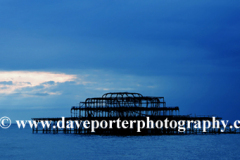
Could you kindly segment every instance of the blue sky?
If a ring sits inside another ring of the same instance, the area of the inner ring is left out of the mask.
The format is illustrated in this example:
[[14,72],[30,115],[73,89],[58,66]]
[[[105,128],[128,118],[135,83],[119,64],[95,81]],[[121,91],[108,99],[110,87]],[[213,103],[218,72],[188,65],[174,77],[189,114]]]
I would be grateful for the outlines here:
[[70,108],[89,97],[97,97],[107,92],[121,91],[136,92],[151,96],[164,96],[168,106],[180,106],[180,114],[217,115],[230,120],[240,119],[240,101],[239,97],[240,89],[239,81],[240,77],[240,29],[240,1],[187,1],[183,0],[145,1],[134,0],[126,1],[79,1],[75,0],[67,1],[60,0],[56,1],[43,0],[39,1],[35,0],[31,1],[3,0],[0,4],[0,110],[0,116],[8,116],[13,119],[29,119],[33,117],[57,117],[70,115]]

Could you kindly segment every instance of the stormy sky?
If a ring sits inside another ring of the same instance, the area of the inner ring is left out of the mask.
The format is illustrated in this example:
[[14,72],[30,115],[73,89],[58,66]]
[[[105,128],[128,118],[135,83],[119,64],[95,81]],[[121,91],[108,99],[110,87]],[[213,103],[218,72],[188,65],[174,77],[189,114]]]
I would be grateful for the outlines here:
[[180,114],[215,115],[231,120],[240,119],[240,63],[240,2],[236,0],[232,1],[215,1],[211,0],[205,1],[166,0],[160,1],[125,0],[121,1],[112,0],[96,1],[74,0],[66,1],[34,0],[30,1],[4,0],[0,2],[0,116],[7,116],[13,119],[29,119],[35,117],[58,117],[70,115],[70,108],[89,97],[98,97],[107,92],[125,91],[142,93],[147,96],[164,96],[168,106],[180,106]]

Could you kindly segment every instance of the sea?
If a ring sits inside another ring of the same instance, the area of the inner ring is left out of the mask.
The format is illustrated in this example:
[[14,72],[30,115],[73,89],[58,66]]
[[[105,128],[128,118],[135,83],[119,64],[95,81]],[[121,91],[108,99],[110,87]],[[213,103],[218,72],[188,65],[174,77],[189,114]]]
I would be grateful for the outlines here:
[[240,134],[193,135],[176,135],[142,136],[113,136],[87,135],[65,134],[61,133],[57,134],[49,134],[35,133],[33,134],[30,128],[18,129],[17,125],[13,124],[10,128],[6,129],[0,128],[0,159],[27,160],[41,160],[45,159],[54,160],[54,159],[61,160],[68,160],[91,159],[96,160],[100,159],[113,160],[124,159],[122,160],[135,159],[151,159],[155,160],[164,159],[168,160],[175,159],[204,159],[202,160],[211,159],[240,159]]

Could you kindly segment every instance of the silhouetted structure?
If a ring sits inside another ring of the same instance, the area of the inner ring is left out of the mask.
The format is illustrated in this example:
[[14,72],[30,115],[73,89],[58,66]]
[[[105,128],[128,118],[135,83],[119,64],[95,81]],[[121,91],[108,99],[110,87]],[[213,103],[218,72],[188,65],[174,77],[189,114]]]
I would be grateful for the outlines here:
[[[154,123],[158,120],[164,121],[167,118],[169,121],[174,120],[177,122],[181,120],[197,120],[201,121],[207,120],[212,121],[212,116],[201,116],[179,115],[179,106],[171,107],[167,107],[163,97],[157,97],[143,96],[139,93],[119,92],[115,92],[113,93],[105,93],[102,97],[92,98],[87,98],[84,102],[80,102],[78,107],[75,106],[71,108],[71,117],[65,117],[65,127],[66,125],[66,121],[70,120],[74,121],[99,120],[97,121],[106,120],[115,120],[119,118],[122,120],[142,120],[146,121],[146,117],[149,117]],[[124,135],[144,135],[185,134],[205,134],[222,133],[219,129],[215,129],[211,128],[207,129],[207,132],[203,133],[202,128],[198,129],[195,129],[192,123],[190,128],[186,129],[185,132],[178,132],[178,127],[174,129],[167,128],[157,129],[150,129],[146,128],[141,130],[141,132],[137,132],[135,123],[133,129],[117,129],[115,124],[113,129],[105,128],[107,129],[100,128],[95,130],[95,132],[93,133],[89,129],[85,129],[82,125],[78,128],[75,124],[73,128],[65,128],[63,129],[55,128],[57,122],[63,118],[31,118],[38,121],[45,120],[53,121],[50,128],[40,129],[41,128],[33,129],[33,133],[36,132],[42,131],[42,133],[56,133],[61,132],[65,133],[86,134],[103,134]],[[228,127],[224,133],[239,133],[239,130],[235,130]],[[221,119],[220,117],[216,117],[217,121]]]

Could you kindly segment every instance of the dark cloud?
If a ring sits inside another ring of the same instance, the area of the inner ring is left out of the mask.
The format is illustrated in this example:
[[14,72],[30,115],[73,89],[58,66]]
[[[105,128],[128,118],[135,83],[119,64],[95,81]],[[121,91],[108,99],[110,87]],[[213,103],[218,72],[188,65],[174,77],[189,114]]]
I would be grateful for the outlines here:
[[[194,68],[194,64],[206,65],[229,66],[238,65],[239,38],[240,32],[239,30],[240,24],[238,20],[239,10],[239,2],[220,2],[216,3],[213,1],[191,2],[185,1],[158,2],[154,1],[148,2],[140,1],[120,2],[114,1],[100,2],[74,1],[68,2],[60,1],[56,2],[42,1],[40,2],[4,2],[2,6],[3,10],[3,15],[0,21],[4,24],[1,30],[2,37],[1,42],[4,46],[1,52],[5,58],[0,60],[1,64],[0,67],[4,69],[57,69],[61,68],[78,69],[83,69],[87,68],[92,69],[110,69],[127,72],[140,74],[159,73],[159,68],[163,68],[168,72],[186,72],[186,67],[180,67],[186,62]],[[189,57],[190,54],[185,52],[191,52],[192,56]],[[182,55],[177,57],[175,54]]]
[[[180,1],[176,0],[172,1],[90,1],[51,1],[43,0],[41,1],[0,1],[0,24],[0,43],[1,49],[0,70],[48,70],[69,72],[79,74],[86,70],[84,74],[97,75],[99,86],[88,86],[83,90],[90,96],[97,96],[95,88],[116,90],[120,88],[131,89],[131,85],[124,86],[126,79],[120,77],[130,75],[134,77],[129,83],[133,85],[139,78],[144,87],[135,89],[142,93],[170,97],[170,105],[182,105],[184,112],[193,111],[204,113],[216,111],[229,118],[232,113],[223,111],[223,107],[231,104],[230,108],[236,113],[239,111],[238,107],[240,102],[238,97],[240,88],[239,84],[240,76],[240,58],[239,54],[240,48],[240,23],[239,19],[240,11],[240,1]],[[61,86],[66,97],[77,95],[76,91],[72,92],[67,86]],[[88,73],[89,70],[100,70],[103,75]],[[62,100],[56,98],[54,102],[61,104]],[[109,72],[110,78],[104,74]],[[158,86],[154,90],[153,86]]]
[[44,84],[54,85],[56,83],[53,81],[49,81],[47,82],[41,83]]
[[13,84],[12,81],[2,81],[1,83],[0,81],[0,86],[1,84],[4,85],[12,85]]

